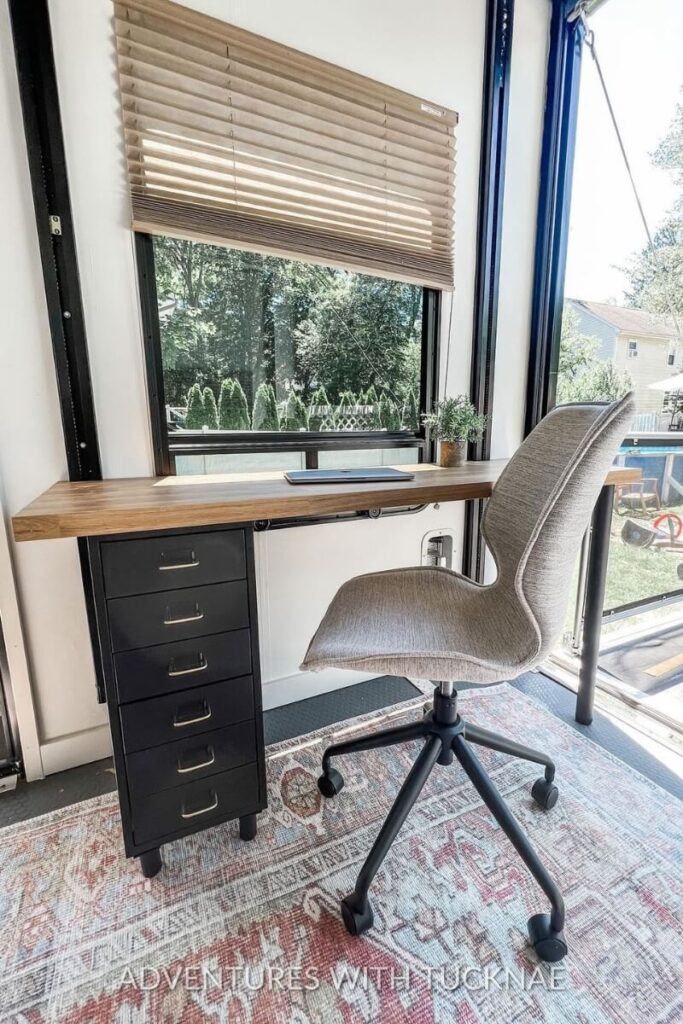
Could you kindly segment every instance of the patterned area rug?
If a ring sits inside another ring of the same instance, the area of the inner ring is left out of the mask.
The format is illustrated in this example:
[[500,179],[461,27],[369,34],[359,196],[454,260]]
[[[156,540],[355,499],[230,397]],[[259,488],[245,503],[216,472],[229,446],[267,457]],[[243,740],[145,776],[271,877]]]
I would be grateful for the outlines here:
[[[334,801],[323,801],[316,788],[322,744],[379,722],[376,714],[269,748],[269,811],[260,816],[258,837],[251,845],[240,842],[234,822],[165,847],[163,873],[149,881],[122,855],[117,808],[112,796],[97,798],[0,831],[0,1019],[24,1024],[194,1024],[223,1021],[232,1024],[329,1024],[457,1022],[461,1024],[600,1024],[606,1022],[679,1024],[683,1019],[683,893],[681,804],[513,688],[506,685],[461,694],[460,711],[474,721],[556,754],[561,799],[550,813],[539,810],[528,795],[536,766],[479,749],[482,760],[558,882],[566,898],[569,956],[558,966],[539,965],[524,936],[528,916],[548,908],[541,893],[457,766],[436,770],[372,887],[376,927],[361,940],[349,937],[341,924],[337,901],[346,894],[415,755],[415,748],[394,748],[345,758],[346,787]],[[420,715],[420,700],[399,706],[383,717],[394,724]]]

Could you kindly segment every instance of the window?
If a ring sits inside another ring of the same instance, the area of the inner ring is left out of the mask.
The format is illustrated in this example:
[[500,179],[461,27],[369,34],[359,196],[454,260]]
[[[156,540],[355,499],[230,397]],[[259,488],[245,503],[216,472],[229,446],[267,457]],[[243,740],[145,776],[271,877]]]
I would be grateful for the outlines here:
[[675,366],[676,358],[676,350],[675,346],[670,346],[670,348],[667,357],[667,366],[671,367]]
[[628,345],[628,358],[636,358],[638,355],[638,345],[637,341],[633,340],[629,340]]
[[422,287],[360,273],[167,236],[137,236],[147,337],[147,355],[159,472],[195,473],[269,470],[304,466],[376,464],[419,460],[426,443],[420,415],[431,405],[435,384],[439,294]]
[[221,469],[220,457],[267,455],[267,464],[282,465],[284,453],[317,465],[318,452],[426,447],[420,416],[434,396],[439,292],[454,287],[455,132],[457,112],[166,0],[119,0],[115,18],[121,116],[141,286],[153,430],[158,470],[194,472]]

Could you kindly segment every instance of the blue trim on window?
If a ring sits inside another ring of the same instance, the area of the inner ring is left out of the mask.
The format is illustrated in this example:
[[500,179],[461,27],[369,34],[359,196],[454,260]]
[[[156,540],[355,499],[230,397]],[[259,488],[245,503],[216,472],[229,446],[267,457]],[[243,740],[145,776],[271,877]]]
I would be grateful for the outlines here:
[[[471,380],[471,399],[479,411],[490,417],[493,394],[499,287],[511,61],[514,5],[514,0],[489,0],[487,7],[486,46],[484,73],[477,240],[477,254],[473,327],[473,350]],[[490,459],[490,422],[480,443],[471,447],[470,454],[473,459]]]
[[583,35],[583,26],[579,19],[569,20],[568,16],[576,7],[575,0],[554,0],[551,21],[537,221],[525,429],[528,434],[554,404],[557,380],[574,156]]

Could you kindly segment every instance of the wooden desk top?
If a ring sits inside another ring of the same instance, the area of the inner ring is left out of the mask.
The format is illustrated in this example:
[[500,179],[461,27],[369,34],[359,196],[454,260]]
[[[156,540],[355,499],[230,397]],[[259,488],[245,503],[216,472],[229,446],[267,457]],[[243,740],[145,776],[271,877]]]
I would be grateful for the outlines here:
[[[457,469],[443,469],[430,464],[397,467],[415,472],[414,480],[402,483],[387,483],[290,485],[280,473],[268,473],[116,479],[90,482],[58,482],[12,518],[14,538],[18,541],[88,536],[300,517],[315,517],[326,514],[488,497],[507,460],[493,460],[486,462],[474,462]],[[611,470],[606,482],[612,485],[640,480],[641,470],[620,468]]]

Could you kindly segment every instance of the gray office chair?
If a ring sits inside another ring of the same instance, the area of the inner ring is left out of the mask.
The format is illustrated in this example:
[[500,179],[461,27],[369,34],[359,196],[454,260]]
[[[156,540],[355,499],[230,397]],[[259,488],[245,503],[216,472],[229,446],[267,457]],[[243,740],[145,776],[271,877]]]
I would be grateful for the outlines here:
[[436,763],[450,766],[455,755],[482,798],[549,899],[552,913],[534,915],[528,923],[530,940],[540,959],[554,963],[566,955],[562,896],[469,745],[474,743],[546,766],[544,777],[533,784],[532,797],[546,810],[556,803],[555,765],[547,755],[462,720],[457,712],[454,680],[483,685],[508,680],[540,664],[560,635],[576,555],[603,482],[635,410],[630,394],[612,405],[581,404],[558,407],[526,438],[501,475],[483,516],[482,532],[496,562],[497,579],[486,587],[444,568],[417,567],[370,574],[352,579],[339,589],[311,643],[301,668],[315,671],[329,666],[437,680],[433,703],[422,720],[331,746],[324,752],[319,787],[325,797],[337,796],[343,785],[342,775],[330,763],[339,755],[421,739],[424,744],[360,872],[353,892],[341,902],[342,917],[348,932],[357,936],[372,926],[373,917],[367,894],[370,884]]

